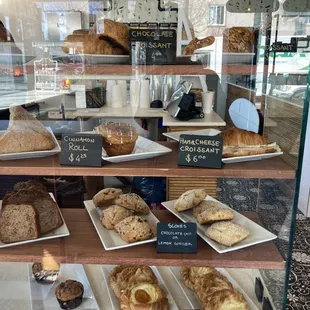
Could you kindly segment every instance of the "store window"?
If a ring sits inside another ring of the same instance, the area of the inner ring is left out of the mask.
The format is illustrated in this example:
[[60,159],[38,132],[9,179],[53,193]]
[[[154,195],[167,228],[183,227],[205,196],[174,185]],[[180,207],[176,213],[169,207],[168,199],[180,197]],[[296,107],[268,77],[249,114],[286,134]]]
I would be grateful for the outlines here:
[[224,5],[220,5],[216,6],[211,6],[209,7],[209,11],[208,24],[212,26],[213,25],[219,26],[224,26],[225,24],[225,9]]

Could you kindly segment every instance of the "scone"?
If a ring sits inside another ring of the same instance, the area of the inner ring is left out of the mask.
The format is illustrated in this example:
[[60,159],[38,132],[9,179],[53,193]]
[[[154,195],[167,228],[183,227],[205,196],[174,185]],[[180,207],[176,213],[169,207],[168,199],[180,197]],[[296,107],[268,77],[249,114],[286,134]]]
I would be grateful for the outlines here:
[[197,277],[195,281],[194,287],[194,291],[202,304],[206,298],[211,295],[219,291],[227,289],[233,289],[233,287],[226,277],[221,274],[222,273],[217,272],[215,273],[211,273],[206,275],[202,277]]
[[218,291],[213,294],[207,296],[202,302],[202,310],[231,310],[229,309],[236,310],[234,309],[241,310],[248,310],[250,309],[247,302],[242,294],[241,294],[235,290],[229,289],[224,289],[226,290],[222,290]]
[[133,215],[133,212],[127,209],[117,205],[113,205],[103,210],[101,215],[100,220],[103,226],[109,230],[113,230],[115,225],[120,222],[127,217]]
[[158,280],[152,270],[149,266],[128,266],[122,265],[124,266],[116,266],[112,271],[109,276],[108,282],[117,297],[120,298],[121,294],[123,293],[125,289],[129,289],[137,284],[142,283],[157,284]]
[[218,273],[216,269],[212,267],[181,267],[180,270],[180,274],[183,281],[187,287],[193,290],[195,290],[195,282],[198,277],[202,277],[211,273]]
[[148,206],[142,198],[138,195],[134,193],[129,193],[131,194],[124,194],[115,199],[114,203],[125,208],[136,212],[137,213],[142,215],[146,215],[150,213],[149,207]]
[[156,284],[140,283],[130,289],[126,289],[124,293],[120,297],[120,301],[121,309],[124,310],[169,310],[169,305],[168,300],[166,296],[167,294]]
[[222,205],[221,203],[217,201],[207,200],[203,200],[199,205],[193,208],[193,215],[196,219],[199,214],[213,206],[218,207],[222,207]]
[[193,189],[187,191],[181,195],[175,203],[175,210],[179,212],[194,208],[195,207],[205,198],[207,194],[205,190],[203,189]]
[[218,222],[211,225],[205,232],[206,236],[219,243],[226,246],[231,246],[243,240],[249,236],[249,231],[242,226],[231,222],[229,221],[221,221],[223,222]]
[[232,220],[234,217],[234,212],[230,209],[228,209],[216,206],[213,206],[199,214],[197,217],[197,222],[200,224],[210,224],[219,221]]
[[114,226],[115,231],[117,232],[120,237],[120,238],[129,243],[145,240],[152,238],[154,235],[153,229],[152,228],[147,221],[147,220],[139,216],[131,216],[126,218]]
[[104,207],[111,206],[116,198],[122,194],[123,193],[121,189],[111,188],[105,188],[97,193],[93,198],[93,202],[96,207]]

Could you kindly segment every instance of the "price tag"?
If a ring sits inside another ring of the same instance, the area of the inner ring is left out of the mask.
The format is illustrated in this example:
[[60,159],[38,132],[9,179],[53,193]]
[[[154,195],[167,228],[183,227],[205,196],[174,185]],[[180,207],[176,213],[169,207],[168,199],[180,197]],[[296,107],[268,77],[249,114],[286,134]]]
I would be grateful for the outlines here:
[[194,254],[197,253],[197,223],[165,223],[161,222],[157,224],[157,253],[190,253]]
[[223,142],[222,137],[216,136],[209,136],[187,135],[181,135],[179,142],[178,165],[187,166],[192,166],[208,168],[222,168],[222,156]]
[[62,141],[60,158],[60,162],[62,165],[83,166],[89,166],[100,167],[102,164],[102,136],[94,134],[62,134]]

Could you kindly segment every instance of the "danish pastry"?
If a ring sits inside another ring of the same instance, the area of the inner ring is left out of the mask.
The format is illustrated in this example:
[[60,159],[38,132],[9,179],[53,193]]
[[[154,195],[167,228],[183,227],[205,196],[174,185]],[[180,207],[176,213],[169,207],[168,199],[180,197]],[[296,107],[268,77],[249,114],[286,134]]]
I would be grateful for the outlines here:
[[125,292],[121,294],[120,299],[121,310],[169,310],[169,305],[168,300],[166,296],[166,292],[164,292],[157,284],[141,283],[129,289],[125,290]]
[[137,284],[142,283],[157,284],[158,280],[150,267],[146,266],[127,266],[116,266],[112,271],[109,276],[109,284],[117,297],[120,298],[121,294],[125,289],[129,289]]

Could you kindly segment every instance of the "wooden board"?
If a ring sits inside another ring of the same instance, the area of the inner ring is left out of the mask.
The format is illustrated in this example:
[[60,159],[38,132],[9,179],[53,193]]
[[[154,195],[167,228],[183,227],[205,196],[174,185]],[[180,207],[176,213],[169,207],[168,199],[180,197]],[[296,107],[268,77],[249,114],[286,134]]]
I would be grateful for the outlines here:
[[[273,269],[285,269],[285,263],[277,248],[273,242],[268,242],[244,249],[224,254],[219,254],[198,237],[198,254],[156,254],[156,243],[152,243],[135,247],[112,251],[105,251],[86,210],[76,209],[61,209],[70,232],[70,236],[58,239],[29,244],[28,245],[5,248],[0,251],[0,261],[21,262],[37,262],[41,260],[43,249],[47,249],[56,259],[62,263],[101,264],[119,264],[177,266],[209,266],[229,268],[237,267],[244,268]],[[167,211],[154,211],[155,215],[162,221],[171,222],[180,222],[177,218]],[[253,220],[259,221],[258,216],[254,213],[246,212],[244,214]]]
[[100,168],[92,167],[84,167],[60,166],[58,156],[54,156],[37,159],[33,159],[9,161],[4,161],[0,162],[0,175],[34,175],[82,176],[132,176],[177,177],[201,177],[212,178],[216,177],[263,178],[286,179],[294,179],[296,172],[279,157],[272,158],[267,160],[223,165],[223,169],[206,169],[191,167],[178,167],[177,162],[178,143],[161,142],[161,144],[171,149],[172,152],[160,157],[149,159],[115,164],[109,163]]

